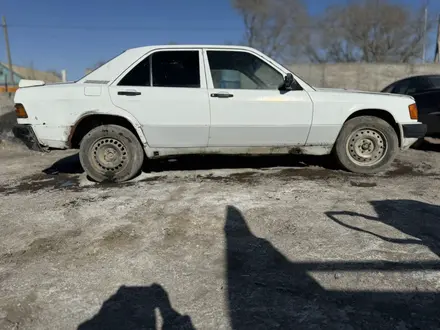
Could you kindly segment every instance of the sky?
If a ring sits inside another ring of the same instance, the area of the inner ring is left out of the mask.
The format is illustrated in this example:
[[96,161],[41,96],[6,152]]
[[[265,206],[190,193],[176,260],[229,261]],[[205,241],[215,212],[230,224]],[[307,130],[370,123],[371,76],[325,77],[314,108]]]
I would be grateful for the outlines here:
[[[0,15],[5,15],[9,29],[9,36],[13,63],[41,70],[57,70],[66,69],[68,80],[75,80],[83,76],[85,69],[100,61],[104,61],[113,57],[127,48],[156,44],[166,44],[170,42],[194,44],[222,44],[226,42],[239,42],[243,34],[243,26],[239,16],[232,8],[229,0],[125,0],[121,1],[101,0],[3,0],[0,9]],[[326,6],[343,3],[348,0],[308,0],[309,11],[315,14],[323,11]],[[430,13],[440,13],[440,0],[430,0]],[[396,2],[417,5],[427,0],[393,0]],[[0,60],[4,62],[7,58],[5,47],[1,47]],[[3,35],[0,36],[0,46],[4,45]]]

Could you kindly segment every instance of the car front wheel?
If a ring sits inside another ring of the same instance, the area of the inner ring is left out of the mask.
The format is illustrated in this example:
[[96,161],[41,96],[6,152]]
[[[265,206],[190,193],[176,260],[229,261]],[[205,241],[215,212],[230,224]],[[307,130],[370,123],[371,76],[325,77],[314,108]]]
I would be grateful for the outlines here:
[[335,150],[335,154],[339,162],[345,169],[356,173],[371,174],[380,172],[387,168],[393,161],[396,156],[399,149],[398,137],[393,127],[381,118],[370,116],[361,116],[348,120],[343,126],[336,143]]
[[141,170],[144,159],[144,151],[137,137],[127,128],[116,125],[102,125],[93,129],[85,135],[81,142],[79,155],[82,166],[87,174],[94,180],[98,182],[108,181],[113,182],[121,182],[129,180],[136,176]]

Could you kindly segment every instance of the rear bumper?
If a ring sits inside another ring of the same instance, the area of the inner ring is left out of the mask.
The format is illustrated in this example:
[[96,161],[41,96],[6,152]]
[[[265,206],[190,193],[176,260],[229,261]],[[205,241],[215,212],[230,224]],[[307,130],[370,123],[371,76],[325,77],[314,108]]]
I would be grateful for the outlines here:
[[29,149],[37,151],[45,151],[45,150],[40,144],[31,125],[21,124],[19,124],[14,126],[12,130],[15,137],[24,143]]
[[404,138],[414,138],[419,139],[417,138],[422,138],[426,135],[427,129],[427,125],[425,124],[419,123],[417,124],[404,124],[402,125],[403,135]]

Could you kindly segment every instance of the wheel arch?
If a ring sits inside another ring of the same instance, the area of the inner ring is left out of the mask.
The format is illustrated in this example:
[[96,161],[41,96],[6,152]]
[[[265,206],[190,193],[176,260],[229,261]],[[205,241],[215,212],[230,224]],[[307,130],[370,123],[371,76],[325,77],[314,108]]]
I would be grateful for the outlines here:
[[92,129],[98,126],[112,124],[121,126],[126,128],[133,132],[139,140],[142,145],[146,145],[147,141],[139,123],[133,118],[129,118],[125,116],[104,113],[94,112],[90,112],[80,117],[71,128],[70,133],[68,139],[68,143],[70,148],[75,149],[79,148],[80,143],[83,137]]
[[[402,135],[401,130],[399,125],[396,121],[394,117],[389,111],[381,109],[373,108],[369,109],[361,109],[357,110],[350,114],[343,123],[344,124],[349,120],[357,117],[366,116],[370,116],[377,117],[382,119],[392,126],[395,131],[398,138],[400,148],[402,145]],[[342,130],[342,128],[343,124],[341,127]]]

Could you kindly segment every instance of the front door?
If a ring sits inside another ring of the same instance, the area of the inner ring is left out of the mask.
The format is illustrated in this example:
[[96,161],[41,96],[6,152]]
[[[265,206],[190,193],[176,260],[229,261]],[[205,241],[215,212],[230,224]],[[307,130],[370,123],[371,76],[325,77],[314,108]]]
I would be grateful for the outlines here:
[[131,69],[126,75],[114,82],[110,88],[110,94],[113,104],[131,113],[141,124],[149,146],[155,148],[196,147],[206,147],[208,142],[210,117],[209,108],[209,99],[206,93],[206,82],[202,54],[200,49],[171,50],[163,49],[149,54]]
[[274,67],[255,54],[245,51],[222,49],[206,49],[204,53],[208,82],[208,93],[210,102],[211,120],[209,147],[260,147],[302,145],[306,143],[312,120],[312,102],[307,92],[301,90],[287,91],[280,91],[279,86],[283,83],[284,75]]

